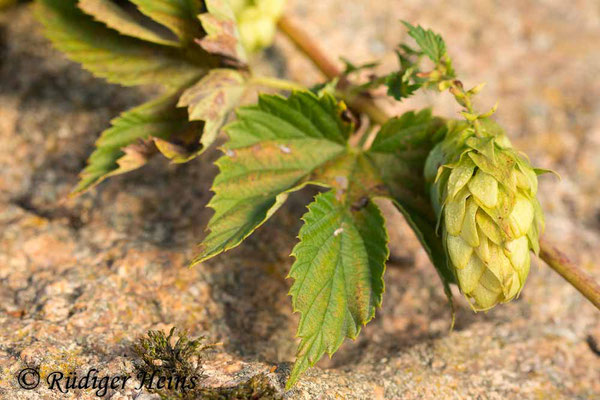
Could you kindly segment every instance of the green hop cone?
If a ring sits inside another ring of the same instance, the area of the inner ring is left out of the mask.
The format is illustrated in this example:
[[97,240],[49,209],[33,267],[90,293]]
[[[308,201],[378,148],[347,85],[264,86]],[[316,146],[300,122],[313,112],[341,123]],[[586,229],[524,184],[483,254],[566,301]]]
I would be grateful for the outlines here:
[[539,236],[544,228],[544,218],[537,197],[537,172],[521,154],[514,150],[500,127],[489,119],[478,120],[478,135],[472,125],[465,122],[449,121],[447,135],[431,152],[427,160],[425,174],[450,265],[460,289],[475,311],[487,310],[499,303],[507,302],[518,296],[524,285],[530,268],[530,248],[537,254],[539,250]]

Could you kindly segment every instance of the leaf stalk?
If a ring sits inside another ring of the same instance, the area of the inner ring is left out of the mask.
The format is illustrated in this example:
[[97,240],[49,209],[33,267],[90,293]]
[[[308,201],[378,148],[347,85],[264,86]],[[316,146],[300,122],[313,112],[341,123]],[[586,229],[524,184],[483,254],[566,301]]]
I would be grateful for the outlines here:
[[263,86],[281,90],[294,91],[302,91],[306,90],[306,87],[296,82],[288,80],[278,78],[262,76],[253,76],[250,81],[250,83],[259,86]]

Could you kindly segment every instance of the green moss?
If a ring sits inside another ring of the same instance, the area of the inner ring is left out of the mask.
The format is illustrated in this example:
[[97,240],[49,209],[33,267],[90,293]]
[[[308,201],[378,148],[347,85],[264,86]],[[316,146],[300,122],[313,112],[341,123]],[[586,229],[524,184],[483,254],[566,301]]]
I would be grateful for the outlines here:
[[150,389],[149,391],[157,394],[164,400],[192,400],[196,399],[219,400],[237,399],[242,400],[256,400],[261,399],[270,400],[281,399],[265,374],[258,374],[236,386],[212,388],[202,386],[205,376],[202,372],[202,361],[207,350],[215,346],[205,343],[205,338],[201,337],[191,340],[184,331],[173,345],[175,328],[172,328],[167,336],[163,331],[148,331],[147,335],[139,338],[132,348],[138,359],[133,362],[137,372],[150,376],[154,374],[162,376],[199,377],[200,384],[188,390],[181,390],[165,388],[161,389]]
[[[139,338],[137,342],[132,349],[139,359],[135,365],[137,372],[144,372],[150,375],[159,372],[168,373],[174,375],[188,376],[196,374],[202,376],[201,371],[200,362],[206,350],[215,346],[211,344],[204,344],[204,337],[200,337],[190,341],[185,332],[180,335],[174,345],[172,343],[175,331],[175,328],[171,328],[168,337],[163,331],[148,331],[147,336]],[[194,368],[193,361],[194,357],[198,359],[198,366]]]

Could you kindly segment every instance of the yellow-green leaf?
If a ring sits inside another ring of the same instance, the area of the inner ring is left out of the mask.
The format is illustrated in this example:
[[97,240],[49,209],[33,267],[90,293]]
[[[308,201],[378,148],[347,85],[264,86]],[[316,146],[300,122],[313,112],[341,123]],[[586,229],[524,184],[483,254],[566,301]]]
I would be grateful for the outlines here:
[[147,27],[140,23],[129,13],[114,2],[110,0],[80,0],[78,4],[79,8],[89,15],[93,16],[95,20],[101,22],[122,34],[158,44],[173,46],[179,46],[178,42]]
[[155,21],[167,27],[180,38],[182,42],[186,43],[203,36],[203,31],[198,21],[197,16],[202,10],[202,0],[131,0],[138,8],[141,12],[151,18]]
[[403,20],[403,24],[407,27],[409,35],[414,38],[423,53],[429,57],[435,64],[440,63],[442,59],[446,54],[446,48],[445,43],[442,37],[429,29],[425,29],[420,26],[414,26]]
[[45,27],[46,35],[58,49],[62,51],[71,59],[80,63],[89,71],[111,82],[129,85],[151,84],[177,88],[189,84],[205,74],[211,61],[207,58],[198,57],[191,61],[181,49],[161,45],[122,35],[101,23],[94,20],[79,9],[75,0],[37,0],[36,15]]

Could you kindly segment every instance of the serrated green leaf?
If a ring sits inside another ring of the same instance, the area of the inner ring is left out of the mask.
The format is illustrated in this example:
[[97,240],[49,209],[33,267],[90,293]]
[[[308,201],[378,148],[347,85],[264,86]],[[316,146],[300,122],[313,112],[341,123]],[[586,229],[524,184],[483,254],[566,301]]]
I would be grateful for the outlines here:
[[185,91],[181,97],[178,104],[179,107],[188,107],[189,120],[199,120],[204,121],[204,131],[201,138],[201,142],[203,149],[209,147],[214,141],[219,131],[235,107],[237,107],[247,90],[246,81],[246,77],[240,72],[230,69],[216,69],[211,71],[197,83]]
[[292,253],[297,258],[288,275],[296,280],[290,290],[294,311],[302,312],[297,334],[301,339],[296,361],[287,385],[289,389],[304,371],[315,364],[326,352],[331,356],[340,346],[346,337],[353,339],[357,337],[362,326],[374,317],[376,307],[380,306],[384,289],[383,274],[388,253],[387,244],[388,240],[383,218],[377,207],[371,201],[359,210],[354,210],[347,204],[338,201],[334,192],[330,191],[318,195],[303,218],[305,223],[300,231],[298,243]]
[[110,28],[115,30],[122,34],[158,44],[173,46],[179,46],[178,42],[156,32],[141,24],[127,12],[122,8],[110,0],[80,0],[78,4],[79,8],[87,14],[93,16],[95,20],[103,23]]
[[402,21],[408,30],[408,34],[413,37],[423,53],[429,57],[434,63],[439,64],[444,56],[446,55],[446,46],[444,41],[441,36],[428,29],[426,30],[420,26],[416,26],[416,27],[405,21]]
[[151,18],[155,21],[167,27],[174,33],[185,43],[189,42],[195,38],[199,38],[203,36],[203,32],[197,18],[198,14],[202,11],[202,0],[131,0],[138,8],[141,12]]
[[396,73],[390,74],[386,79],[385,83],[388,88],[387,94],[392,97],[398,101],[411,96],[419,89],[420,89],[422,85],[418,83],[411,83],[410,78],[405,71],[401,71]]
[[437,221],[427,193],[423,173],[427,157],[437,141],[441,139],[445,128],[442,121],[431,116],[430,110],[425,110],[418,113],[410,112],[406,113],[399,118],[393,118],[384,125],[372,145],[367,154],[380,173],[381,178],[388,189],[390,198],[408,221],[423,246],[426,250],[444,285],[447,296],[451,302],[452,298],[449,286],[456,279],[448,266],[441,238],[437,235],[435,230]]
[[125,112],[118,117],[111,121],[112,127],[104,131],[96,143],[96,149],[89,158],[87,167],[81,172],[81,180],[72,193],[77,194],[89,189],[108,177],[126,172],[142,166],[155,150],[152,141],[152,137],[167,140],[184,137],[201,132],[201,124],[188,122],[186,110],[176,108],[178,94],[172,94],[154,100]]
[[401,44],[396,52],[399,62],[400,70],[392,73],[386,76],[384,82],[388,89],[387,94],[395,99],[399,101],[412,95],[427,83],[426,80],[418,77],[419,69],[419,55],[423,53],[415,51],[407,45]]
[[224,56],[242,63],[246,63],[247,59],[243,46],[240,40],[240,36],[234,14],[228,0],[205,0],[207,12],[198,16],[207,35],[198,42],[203,49],[210,53]]
[[237,109],[238,119],[224,128],[230,139],[224,147],[225,155],[216,161],[221,173],[215,178],[212,190],[216,193],[208,205],[216,211],[208,225],[210,232],[201,244],[200,252],[193,263],[198,263],[236,246],[275,212],[285,200],[289,192],[296,190],[315,179],[312,175],[315,170],[347,152],[346,141],[351,127],[342,121],[335,99],[327,95],[320,98],[309,92],[294,93],[287,99],[279,96],[265,95],[261,96],[257,105]]
[[46,28],[46,34],[58,49],[64,52],[69,58],[82,64],[86,69],[110,82],[126,85],[154,84],[170,87],[179,87],[187,85],[205,74],[212,61],[208,58],[192,61],[184,56],[182,50],[121,35],[85,14],[78,8],[76,0],[39,0],[37,4],[36,15]]

